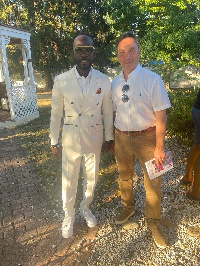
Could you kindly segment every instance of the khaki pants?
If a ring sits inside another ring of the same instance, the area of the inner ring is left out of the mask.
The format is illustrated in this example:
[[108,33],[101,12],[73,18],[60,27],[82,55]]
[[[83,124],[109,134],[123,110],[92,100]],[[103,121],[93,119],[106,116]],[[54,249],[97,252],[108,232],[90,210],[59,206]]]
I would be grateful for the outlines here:
[[146,193],[145,211],[145,215],[147,223],[157,223],[161,218],[161,190],[162,176],[156,178],[152,180],[149,179],[147,171],[145,166],[145,162],[151,159],[153,159],[154,155],[155,145],[156,139],[156,135],[155,131],[139,136],[134,137],[126,135],[124,135],[117,131],[115,131],[115,154],[118,167],[119,175],[119,186],[121,193],[121,198],[123,206],[127,208],[134,208],[133,178],[134,174],[134,162],[135,156],[139,159],[144,173],[144,185]]

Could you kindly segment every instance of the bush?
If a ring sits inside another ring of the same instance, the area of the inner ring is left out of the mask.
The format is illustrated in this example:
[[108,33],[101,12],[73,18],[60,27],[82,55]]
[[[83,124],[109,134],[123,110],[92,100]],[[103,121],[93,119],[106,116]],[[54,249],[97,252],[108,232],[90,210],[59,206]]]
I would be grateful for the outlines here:
[[192,120],[191,114],[191,110],[194,102],[195,101],[198,90],[190,89],[191,90],[178,89],[174,89],[176,90],[172,90],[168,91],[169,97],[171,102],[172,108],[169,109],[168,117],[167,122],[167,128],[169,137],[173,138],[177,138],[180,142],[186,146],[191,146],[193,142],[194,130],[194,124]]

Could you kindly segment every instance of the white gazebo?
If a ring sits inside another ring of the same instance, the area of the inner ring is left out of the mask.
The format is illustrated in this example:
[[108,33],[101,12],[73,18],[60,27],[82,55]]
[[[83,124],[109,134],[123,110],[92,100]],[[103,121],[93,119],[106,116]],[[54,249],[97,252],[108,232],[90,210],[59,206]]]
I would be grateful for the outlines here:
[[[35,118],[39,117],[38,105],[37,104],[36,86],[34,82],[34,78],[32,62],[31,55],[30,42],[30,38],[31,34],[27,31],[21,30],[8,26],[0,26],[0,84],[5,84],[6,91],[9,107],[11,117],[11,121],[8,122],[14,125],[20,124],[31,120]],[[7,61],[6,48],[9,44],[12,45],[17,45],[21,49],[23,58],[24,72],[24,80],[22,84],[18,84],[14,83],[10,80],[8,63]]]

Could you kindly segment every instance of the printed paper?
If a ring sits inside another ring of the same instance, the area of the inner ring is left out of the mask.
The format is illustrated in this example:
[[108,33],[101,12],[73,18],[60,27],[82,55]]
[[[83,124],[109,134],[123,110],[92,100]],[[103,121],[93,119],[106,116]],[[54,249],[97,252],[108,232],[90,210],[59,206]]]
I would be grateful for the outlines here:
[[167,151],[166,154],[166,160],[164,164],[164,165],[157,166],[155,162],[155,158],[154,158],[150,160],[145,163],[150,180],[151,179],[153,179],[163,174],[173,168],[173,165],[171,151]]

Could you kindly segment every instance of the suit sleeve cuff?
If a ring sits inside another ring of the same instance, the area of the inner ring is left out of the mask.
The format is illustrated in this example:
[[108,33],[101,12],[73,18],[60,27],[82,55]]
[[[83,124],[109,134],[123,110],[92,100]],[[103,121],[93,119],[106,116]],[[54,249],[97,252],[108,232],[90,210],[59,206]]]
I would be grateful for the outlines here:
[[58,139],[54,138],[51,138],[51,145],[56,145],[58,143]]

